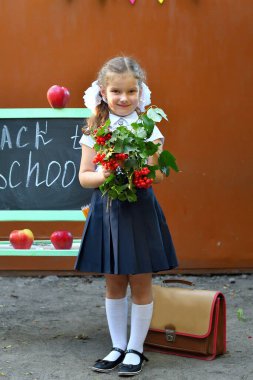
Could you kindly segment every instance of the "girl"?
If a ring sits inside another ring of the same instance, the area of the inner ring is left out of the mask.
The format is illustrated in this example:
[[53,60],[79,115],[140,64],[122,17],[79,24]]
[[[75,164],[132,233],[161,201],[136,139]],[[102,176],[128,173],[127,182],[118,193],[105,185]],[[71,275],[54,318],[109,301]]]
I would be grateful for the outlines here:
[[[107,205],[107,196],[102,196],[98,188],[111,173],[101,167],[97,169],[93,162],[96,153],[93,148],[94,140],[89,134],[92,129],[102,126],[109,117],[111,124],[111,130],[123,125],[127,128],[138,119],[138,115],[150,102],[150,91],[144,82],[145,76],[143,71],[137,62],[130,58],[124,57],[117,57],[107,61],[98,74],[98,78],[85,93],[84,97],[85,105],[95,113],[88,121],[88,126],[80,141],[82,145],[82,155],[79,174],[80,183],[83,187],[95,189],[92,196],[89,214],[86,223],[78,257],[75,267],[78,271],[104,273],[106,282],[106,295],[105,304],[109,330],[112,342],[112,348],[108,355],[96,361],[92,369],[99,372],[108,372],[119,366],[118,375],[123,376],[135,375],[142,371],[143,362],[148,360],[143,354],[143,344],[150,325],[153,307],[152,294],[152,273],[177,267],[177,260],[170,234],[165,218],[153,192],[152,188],[137,190],[138,201],[131,203],[125,201],[113,200],[109,209]],[[130,284],[132,302],[130,339],[127,341],[127,314],[128,310],[126,292]],[[164,139],[159,129],[155,126],[153,133],[148,140],[162,144]],[[158,157],[157,153],[148,160],[149,165],[156,164]],[[163,178],[162,172],[157,171],[155,183],[161,182]]]

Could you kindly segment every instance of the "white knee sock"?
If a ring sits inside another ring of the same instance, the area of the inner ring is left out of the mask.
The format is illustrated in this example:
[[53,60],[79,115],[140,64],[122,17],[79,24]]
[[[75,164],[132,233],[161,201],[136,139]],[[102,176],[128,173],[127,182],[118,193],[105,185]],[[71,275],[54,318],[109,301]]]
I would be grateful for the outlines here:
[[[112,342],[112,346],[125,350],[127,345],[127,326],[128,306],[127,297],[120,299],[110,299],[106,298],[105,301],[106,312],[108,324],[109,329]],[[120,355],[120,353],[116,351],[112,351],[103,359],[106,360],[113,361],[117,359]]]
[[[139,305],[132,303],[131,324],[131,329],[130,338],[126,349],[132,349],[137,351],[141,353],[143,352],[143,346],[150,324],[152,316],[153,310],[153,302],[145,305]],[[131,353],[127,353],[123,362],[125,364],[131,364],[135,365],[140,363],[140,357],[135,354]]]

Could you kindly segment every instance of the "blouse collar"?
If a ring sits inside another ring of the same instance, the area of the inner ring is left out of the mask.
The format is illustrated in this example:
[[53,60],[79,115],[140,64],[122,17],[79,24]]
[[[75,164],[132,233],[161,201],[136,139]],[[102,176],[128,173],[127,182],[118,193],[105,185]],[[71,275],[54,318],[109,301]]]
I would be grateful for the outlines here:
[[138,117],[138,115],[136,111],[135,111],[129,115],[122,117],[124,116],[121,116],[110,113],[109,116],[111,122],[111,126],[113,127],[122,126],[129,126],[133,123],[137,121]]

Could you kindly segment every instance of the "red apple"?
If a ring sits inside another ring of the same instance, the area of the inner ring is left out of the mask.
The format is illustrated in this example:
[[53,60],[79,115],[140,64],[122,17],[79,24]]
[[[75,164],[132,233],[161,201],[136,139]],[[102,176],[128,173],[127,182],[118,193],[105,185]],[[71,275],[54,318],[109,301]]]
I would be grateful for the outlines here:
[[52,108],[64,108],[66,105],[70,97],[70,93],[67,88],[58,85],[54,85],[50,87],[47,92],[47,98],[49,103]]
[[60,231],[56,231],[51,234],[50,239],[55,249],[71,249],[73,241],[73,237],[71,233],[68,231],[62,230],[58,230]]
[[9,240],[12,245],[14,248],[15,249],[30,249],[34,240],[34,236],[31,230],[29,229],[24,229],[22,230],[15,230],[11,232],[9,236]]

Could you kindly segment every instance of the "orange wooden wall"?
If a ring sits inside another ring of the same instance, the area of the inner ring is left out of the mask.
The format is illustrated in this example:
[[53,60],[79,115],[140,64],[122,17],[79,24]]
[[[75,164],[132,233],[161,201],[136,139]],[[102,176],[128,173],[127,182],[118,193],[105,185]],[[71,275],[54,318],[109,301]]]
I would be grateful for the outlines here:
[[235,270],[253,269],[252,246],[252,130],[253,118],[252,101],[253,27],[253,0],[165,0],[162,6],[156,0],[136,0],[134,6],[127,0],[2,0],[0,6],[0,44],[1,48],[0,93],[0,107],[48,107],[46,92],[53,83],[67,86],[71,92],[69,107],[82,107],[82,93],[96,77],[96,73],[104,61],[116,55],[131,55],[138,59],[148,72],[148,82],[152,90],[152,101],[168,113],[171,122],[160,126],[166,137],[166,148],[171,150],[177,157],[182,173],[174,174],[155,190],[163,207],[173,235],[182,269]]

